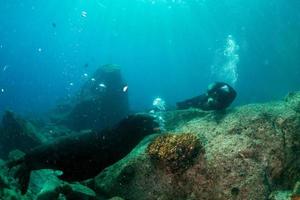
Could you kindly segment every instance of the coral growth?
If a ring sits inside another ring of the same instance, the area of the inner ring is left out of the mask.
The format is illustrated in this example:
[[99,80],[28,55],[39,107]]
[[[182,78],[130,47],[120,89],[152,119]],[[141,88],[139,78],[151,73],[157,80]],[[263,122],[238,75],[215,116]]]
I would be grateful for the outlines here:
[[152,160],[162,167],[173,173],[181,172],[188,168],[192,164],[194,159],[197,155],[201,149],[201,145],[197,137],[191,133],[179,134],[181,135],[173,134],[168,134],[157,137],[148,147],[147,152],[150,156]]

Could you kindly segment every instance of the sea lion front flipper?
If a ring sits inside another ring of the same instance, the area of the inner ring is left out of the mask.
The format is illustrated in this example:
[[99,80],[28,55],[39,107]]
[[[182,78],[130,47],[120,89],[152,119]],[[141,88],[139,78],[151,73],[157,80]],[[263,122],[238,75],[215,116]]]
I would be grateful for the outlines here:
[[20,158],[15,160],[11,160],[5,163],[5,167],[7,167],[10,171],[12,168],[16,168],[16,169],[13,175],[17,180],[18,183],[22,194],[25,194],[28,188],[30,177],[31,170],[26,164],[25,160],[25,156],[23,156]]
[[16,171],[14,175],[14,176],[17,180],[21,191],[23,195],[24,194],[25,194],[28,188],[30,179],[30,175],[31,171],[25,164],[21,164]]

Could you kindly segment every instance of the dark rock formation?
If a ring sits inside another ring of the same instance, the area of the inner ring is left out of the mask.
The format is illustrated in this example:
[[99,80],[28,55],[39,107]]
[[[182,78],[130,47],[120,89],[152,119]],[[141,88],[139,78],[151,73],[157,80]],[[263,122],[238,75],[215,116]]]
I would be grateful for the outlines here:
[[[106,65],[103,66],[95,72],[91,79],[84,84],[78,96],[75,100],[75,104],[66,115],[62,122],[70,128],[77,131],[88,129],[94,129],[99,130],[105,127],[108,127],[113,125],[130,113],[129,110],[127,89],[125,84],[122,78],[121,71],[117,66],[113,65]],[[67,106],[63,106],[64,108]]]
[[17,116],[12,112],[8,111],[6,111],[2,119],[2,127],[0,131],[0,157],[2,158],[6,158],[9,152],[16,149],[26,152],[39,145],[44,141],[44,137],[40,134],[39,134],[34,126],[29,122]]

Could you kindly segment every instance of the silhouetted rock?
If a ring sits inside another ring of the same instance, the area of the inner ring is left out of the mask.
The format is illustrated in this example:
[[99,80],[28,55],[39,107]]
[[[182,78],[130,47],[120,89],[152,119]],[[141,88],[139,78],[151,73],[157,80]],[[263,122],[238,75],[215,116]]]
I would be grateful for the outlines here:
[[16,149],[26,152],[35,147],[39,145],[44,141],[44,137],[40,134],[39,134],[34,126],[29,122],[17,116],[12,112],[10,111],[6,111],[2,119],[2,127],[0,131],[0,157],[2,158],[6,158],[9,152]]
[[88,129],[95,129],[97,130],[114,125],[116,123],[127,115],[129,114],[128,96],[126,86],[122,78],[121,71],[117,66],[113,65],[105,65],[98,69],[94,74],[83,86],[76,100],[71,110],[69,106],[59,106],[64,108],[67,107],[71,111],[61,118],[62,123],[66,125],[70,128],[77,131]]

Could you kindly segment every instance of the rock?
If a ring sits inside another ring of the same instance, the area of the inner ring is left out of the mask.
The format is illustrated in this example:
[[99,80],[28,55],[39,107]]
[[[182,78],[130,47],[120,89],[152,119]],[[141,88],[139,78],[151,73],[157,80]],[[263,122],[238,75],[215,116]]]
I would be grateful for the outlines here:
[[73,130],[78,131],[89,129],[94,129],[99,130],[105,127],[112,126],[120,120],[129,114],[128,96],[127,89],[125,91],[124,87],[126,86],[122,78],[121,71],[117,66],[113,65],[107,65],[103,66],[95,72],[91,79],[86,82],[83,86],[78,96],[71,102],[75,102],[71,109],[70,106],[59,106],[62,107],[68,107],[68,109],[59,109],[61,110],[71,110],[61,116],[60,122]]
[[294,200],[300,200],[300,181],[296,183],[292,192],[291,199]]
[[44,183],[42,190],[38,193],[36,200],[51,200],[58,199],[58,198],[60,195],[60,189],[62,182],[58,180],[49,180],[51,181],[47,181],[45,185]]
[[9,152],[8,156],[8,160],[17,160],[21,158],[25,155],[25,153],[17,149],[15,150],[11,150],[13,151]]
[[289,93],[285,99],[285,100],[291,107],[293,109],[297,112],[300,112],[300,92],[292,92],[290,93]]
[[9,111],[6,111],[2,119],[2,128],[0,132],[0,157],[3,158],[7,158],[8,153],[13,150],[18,149],[22,151],[26,152],[35,147],[41,144],[46,139],[42,136],[44,135],[39,134],[34,126],[29,122],[17,116],[13,113]]
[[[183,148],[178,148],[178,142],[172,142],[168,139],[155,139],[157,136],[150,136],[146,138],[125,158],[105,170],[96,177],[94,189],[99,193],[108,197],[119,196],[125,199],[136,200],[168,199],[211,200],[268,199],[272,192],[280,190],[292,190],[295,183],[300,174],[299,165],[300,159],[299,155],[300,141],[300,113],[294,107],[300,100],[295,96],[291,96],[288,101],[271,103],[246,105],[229,110],[225,113],[219,112],[198,112],[193,109],[180,112],[176,111],[169,111],[162,115],[165,119],[165,123],[169,133],[176,134],[180,137],[187,137],[188,133],[196,137],[202,149],[188,165],[174,165],[176,170],[168,170],[175,163],[186,158],[176,156]],[[153,160],[154,155],[160,157],[158,162]],[[182,169],[181,173],[177,173],[177,167]],[[189,117],[189,111],[194,118]],[[162,154],[158,152],[166,152]]]
[[37,170],[32,172],[29,186],[29,190],[31,193],[38,194],[42,192],[40,191],[48,191],[52,191],[52,189],[58,187],[62,183],[58,177],[58,176],[62,174],[62,172],[61,171],[57,171],[45,169],[43,170]]
[[291,191],[274,191],[276,192],[272,192],[270,196],[269,195],[269,200],[291,200]]
[[294,187],[293,191],[289,190],[285,191],[276,191],[272,192],[270,196],[269,195],[269,200],[299,200],[300,198],[300,182],[297,182]]
[[44,185],[42,190],[41,190],[37,196],[37,200],[50,200],[57,199],[60,197],[65,197],[66,199],[70,199],[91,200],[95,200],[96,198],[96,193],[91,189],[85,186],[78,183],[71,184],[66,182],[61,181],[57,179],[58,180],[53,180],[49,181],[45,184]]
[[88,200],[92,200],[96,199],[96,193],[91,189],[85,186],[78,183],[73,183],[75,184],[66,184],[61,188],[62,192],[67,198],[68,199],[75,199]]
[[300,195],[300,181],[296,183],[293,190],[293,194],[296,195]]

